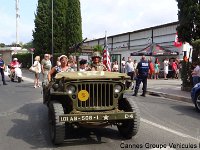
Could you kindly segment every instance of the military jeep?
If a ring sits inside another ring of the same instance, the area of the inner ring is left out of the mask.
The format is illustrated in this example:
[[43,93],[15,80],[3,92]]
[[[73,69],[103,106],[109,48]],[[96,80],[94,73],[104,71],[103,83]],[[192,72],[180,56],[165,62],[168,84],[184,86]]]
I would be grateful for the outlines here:
[[138,131],[140,122],[140,115],[139,110],[133,99],[128,98],[124,98],[123,96],[127,88],[126,83],[130,79],[126,74],[122,73],[111,72],[103,71],[89,71],[85,72],[65,72],[59,73],[55,76],[54,80],[47,85],[43,87],[43,103],[48,106],[48,112],[50,131],[51,139],[54,144],[59,144],[64,143],[65,135],[69,134],[71,129],[75,126],[93,127],[97,126],[104,127],[111,125],[116,125],[122,137],[129,139],[136,135]]

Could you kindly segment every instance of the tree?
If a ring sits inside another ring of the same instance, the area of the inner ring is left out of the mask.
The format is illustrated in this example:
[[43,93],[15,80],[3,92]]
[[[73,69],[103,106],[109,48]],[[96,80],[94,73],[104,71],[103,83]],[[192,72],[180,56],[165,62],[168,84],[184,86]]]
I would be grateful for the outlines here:
[[5,47],[5,44],[4,43],[0,43],[0,47]]
[[54,8],[53,27],[54,35],[53,33],[54,45],[54,52],[57,53],[65,53],[66,49],[66,36],[67,36],[65,31],[66,23],[66,18],[67,4],[67,0],[58,0],[54,1]]
[[68,0],[67,10],[66,17],[66,38],[67,36],[66,43],[66,47],[68,48],[75,44],[76,44],[82,41],[82,23],[81,16],[80,5],[80,1],[78,0]]
[[50,22],[50,13],[49,8],[50,4],[50,0],[38,0],[37,13],[36,11],[34,23],[35,23],[35,28],[33,32],[33,45],[35,49],[35,53],[37,54],[44,53],[48,53],[51,47],[51,40],[50,33],[49,29],[51,29]]
[[197,61],[198,61],[199,50],[199,46],[196,45],[200,42],[194,42],[199,39],[200,39],[200,0],[177,0],[178,4],[178,14],[179,24],[177,28],[179,40],[183,42],[187,42],[193,46],[192,62]]
[[[66,51],[69,47],[82,41],[82,26],[80,8],[80,4],[79,0],[54,0],[53,7],[53,31],[52,28],[52,0],[38,0],[38,4],[37,11],[35,15],[35,28],[33,32],[33,45],[35,49],[35,53],[38,54],[51,53],[52,46],[53,44],[53,52],[56,53],[66,53]],[[52,40],[52,31],[53,33],[53,43]]]
[[[192,61],[194,62],[198,61],[199,51],[200,44],[199,47],[198,45],[200,42],[196,42],[199,38],[200,40],[200,0],[177,0],[178,4],[178,14],[179,24],[177,28],[178,36],[180,41],[185,42],[187,42],[193,46],[193,48]],[[182,68],[182,76],[183,86],[191,86],[192,81],[191,74],[191,64],[189,64],[189,61],[183,61]]]

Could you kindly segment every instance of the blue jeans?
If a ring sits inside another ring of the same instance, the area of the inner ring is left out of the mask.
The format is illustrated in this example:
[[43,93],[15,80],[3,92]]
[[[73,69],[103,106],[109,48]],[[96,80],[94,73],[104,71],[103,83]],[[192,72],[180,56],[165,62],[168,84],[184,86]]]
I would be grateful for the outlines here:
[[200,78],[199,76],[193,76],[193,86],[195,86],[198,82],[199,84]]

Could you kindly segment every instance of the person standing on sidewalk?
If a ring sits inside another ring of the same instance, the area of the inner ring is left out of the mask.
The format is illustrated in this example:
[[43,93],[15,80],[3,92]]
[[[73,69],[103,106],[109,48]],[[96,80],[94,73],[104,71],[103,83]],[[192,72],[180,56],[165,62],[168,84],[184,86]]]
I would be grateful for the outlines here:
[[166,58],[163,63],[164,63],[164,80],[169,80],[167,78],[169,65],[169,60],[170,59]]
[[193,84],[194,87],[198,82],[199,84],[200,80],[200,67],[197,62],[195,62],[193,63],[194,69],[191,74],[192,74]]
[[123,57],[121,62],[122,68],[122,73],[125,73],[125,68],[126,64],[125,57]]
[[130,76],[132,84],[131,85],[133,86],[134,70],[135,72],[133,65],[133,61],[132,63],[131,57],[128,57],[128,61],[126,63],[126,67],[125,65],[126,71],[128,76]]
[[41,71],[40,57],[41,56],[36,56],[35,59],[33,66],[36,67],[37,67],[38,71],[39,72],[35,72],[34,86],[34,88],[40,87],[39,80],[40,75]]
[[44,57],[44,58],[41,63],[41,69],[43,76],[43,82],[47,82],[48,77],[48,73],[50,72],[52,65],[50,59],[50,55],[49,54],[45,54]]
[[0,71],[2,78],[3,85],[7,85],[5,81],[4,71],[5,67],[5,64],[2,58],[1,57],[0,55]]
[[147,81],[149,68],[149,64],[147,60],[146,62],[146,57],[143,55],[140,62],[138,63],[137,68],[137,75],[136,84],[134,92],[135,93],[131,96],[137,96],[137,95],[139,88],[140,85],[142,81],[143,83],[143,92],[141,96],[144,96],[144,98],[146,93],[147,87]]

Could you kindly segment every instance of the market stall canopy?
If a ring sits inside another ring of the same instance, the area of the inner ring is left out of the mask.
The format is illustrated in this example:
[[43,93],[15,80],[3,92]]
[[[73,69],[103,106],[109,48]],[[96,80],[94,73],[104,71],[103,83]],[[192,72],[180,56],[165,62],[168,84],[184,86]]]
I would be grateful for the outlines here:
[[148,56],[175,56],[179,54],[178,52],[169,50],[165,48],[164,48],[159,45],[155,43],[152,43],[152,44],[141,50],[137,51],[131,53],[131,56],[139,56],[143,55]]

